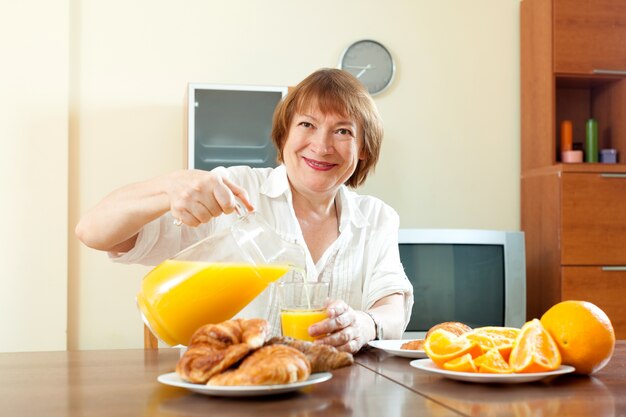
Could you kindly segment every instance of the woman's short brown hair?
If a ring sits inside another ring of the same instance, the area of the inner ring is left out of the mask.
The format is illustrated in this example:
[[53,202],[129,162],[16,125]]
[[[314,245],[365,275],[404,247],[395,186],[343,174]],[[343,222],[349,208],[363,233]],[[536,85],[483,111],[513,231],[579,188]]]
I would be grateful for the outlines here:
[[286,97],[276,108],[273,118],[272,138],[277,149],[277,159],[280,164],[283,160],[283,148],[288,135],[290,126],[295,114],[308,110],[313,105],[317,106],[322,113],[339,115],[352,118],[357,124],[362,132],[364,159],[358,161],[357,167],[351,177],[346,182],[346,186],[357,187],[363,183],[378,161],[383,134],[383,124],[373,99],[357,78],[344,70],[324,68],[311,74],[290,91]]

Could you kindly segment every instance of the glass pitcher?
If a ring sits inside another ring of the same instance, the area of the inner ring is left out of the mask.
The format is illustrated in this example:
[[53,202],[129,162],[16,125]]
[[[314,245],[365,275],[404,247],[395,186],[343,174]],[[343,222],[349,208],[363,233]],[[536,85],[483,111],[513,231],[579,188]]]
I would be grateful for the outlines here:
[[137,298],[137,303],[144,321],[156,337],[170,345],[186,345],[194,331],[206,323],[218,323],[232,318],[271,284],[290,271],[303,274],[305,264],[305,253],[302,247],[283,239],[255,213],[242,214],[230,227],[208,237],[185,249],[156,267],[144,277]]

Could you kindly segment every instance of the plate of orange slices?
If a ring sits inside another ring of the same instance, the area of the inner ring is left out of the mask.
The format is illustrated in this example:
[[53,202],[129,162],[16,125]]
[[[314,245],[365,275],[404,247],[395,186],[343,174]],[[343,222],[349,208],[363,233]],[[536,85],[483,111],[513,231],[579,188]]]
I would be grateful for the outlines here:
[[439,368],[431,359],[417,359],[410,362],[411,366],[420,370],[439,375],[450,379],[468,382],[479,383],[493,383],[510,384],[532,382],[539,381],[547,378],[574,372],[574,367],[566,365],[561,365],[556,370],[544,372],[524,373],[480,373],[468,372],[450,371]]
[[411,366],[429,372],[438,374],[449,378],[471,382],[496,383],[511,383],[530,382],[575,371],[574,367],[563,364],[558,346],[539,320],[535,319],[524,324],[521,329],[509,327],[482,327],[457,335],[443,329],[437,329],[428,335],[424,343],[424,349],[429,359],[421,361],[412,361]]

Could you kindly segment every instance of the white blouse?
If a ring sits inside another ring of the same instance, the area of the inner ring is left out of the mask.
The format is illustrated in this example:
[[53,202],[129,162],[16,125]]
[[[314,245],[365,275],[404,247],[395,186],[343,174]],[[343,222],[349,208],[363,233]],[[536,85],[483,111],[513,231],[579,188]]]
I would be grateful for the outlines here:
[[[398,240],[399,217],[393,209],[375,197],[359,195],[344,186],[340,187],[337,202],[340,215],[338,239],[328,247],[316,264],[308,250],[292,205],[292,196],[285,167],[281,165],[276,168],[253,168],[242,166],[226,168],[220,167],[213,170],[246,189],[256,212],[283,238],[302,246],[306,254],[307,281],[330,281],[330,298],[343,300],[354,309],[365,311],[381,298],[396,293],[404,295],[404,329],[408,323],[413,303],[413,289],[405,273],[399,257]],[[238,218],[234,215],[223,215],[197,227],[177,226],[173,224],[173,218],[169,212],[144,226],[140,231],[134,248],[126,253],[108,253],[115,262],[155,265],[173,256],[181,250],[215,232],[230,226]],[[274,333],[279,333],[280,326],[274,286],[270,286],[237,315],[241,317],[263,317],[270,321]]]

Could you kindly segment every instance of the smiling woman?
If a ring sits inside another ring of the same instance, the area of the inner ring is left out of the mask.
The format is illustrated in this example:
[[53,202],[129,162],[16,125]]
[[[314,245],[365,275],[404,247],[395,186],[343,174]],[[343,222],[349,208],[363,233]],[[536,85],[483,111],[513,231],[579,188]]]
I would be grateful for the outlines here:
[[[341,131],[346,134],[345,127],[349,128],[351,136],[361,143],[362,147],[358,165],[346,184],[352,187],[356,187],[362,184],[378,162],[381,145],[384,133],[383,123],[372,98],[357,80],[344,71],[328,69],[314,73],[301,82],[287,97],[275,111],[272,133],[272,137],[278,150],[278,160],[283,161],[283,149],[287,140],[290,128],[296,114],[300,117],[314,117],[310,113],[315,112],[318,117],[325,117],[332,116],[336,119],[331,121],[340,124],[335,128],[345,128]],[[313,124],[312,121],[302,120],[306,125]]]
[[[311,108],[304,114],[297,113],[292,122],[290,130],[290,138],[283,147],[281,154],[284,163],[290,170],[290,180],[294,188],[301,192],[328,193],[333,197],[337,186],[346,182],[354,172],[359,161],[364,158],[362,150],[363,140],[357,136],[359,132],[355,123],[337,115],[326,115],[316,108]],[[311,175],[311,170],[318,175]]]
[[[407,324],[413,302],[412,289],[400,261],[398,243],[399,217],[393,209],[376,198],[360,195],[347,188],[361,186],[378,161],[383,134],[382,122],[372,98],[358,80],[348,72],[336,69],[323,69],[313,73],[292,90],[278,106],[274,114],[272,134],[280,165],[276,168],[253,168],[246,166],[218,167],[210,171],[185,170],[124,187],[110,194],[82,218],[76,229],[77,236],[88,246],[109,252],[114,261],[128,263],[158,264],[191,244],[231,226],[235,220],[236,197],[249,210],[254,210],[286,240],[302,246],[306,253],[306,280],[330,282],[330,299],[325,306],[327,318],[310,326],[308,332],[320,342],[354,353],[374,338],[399,339]],[[262,293],[239,313],[238,317],[268,319],[275,335],[280,330],[277,301],[272,287]]]

